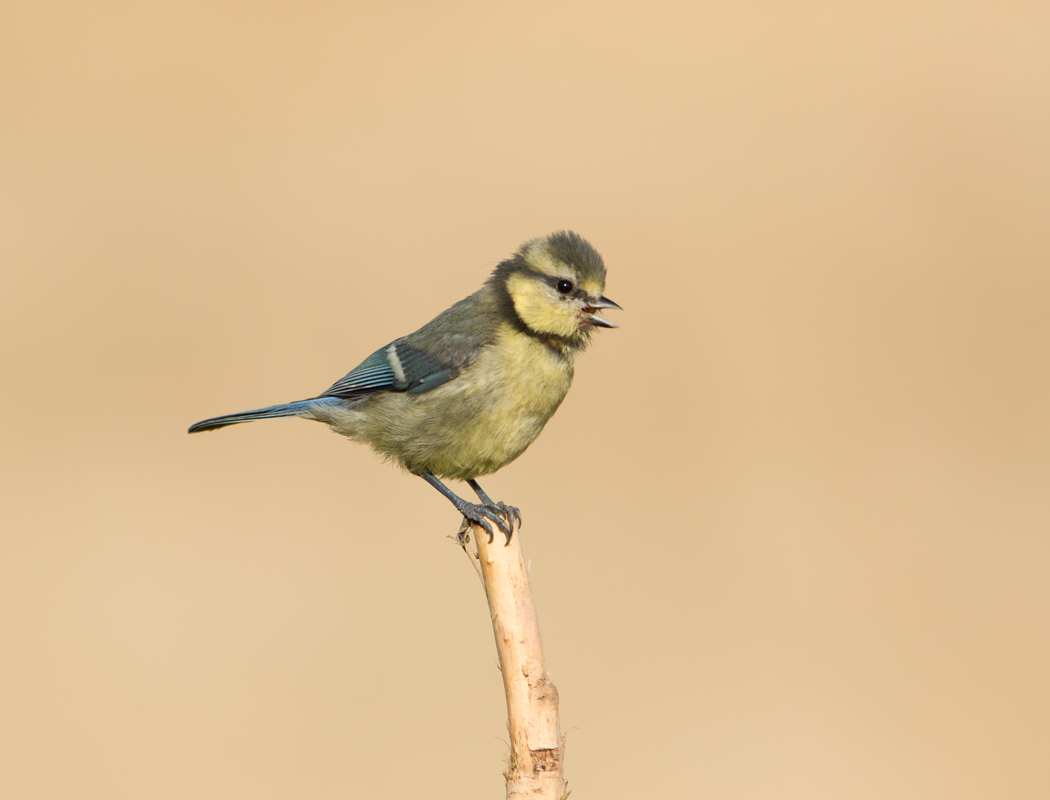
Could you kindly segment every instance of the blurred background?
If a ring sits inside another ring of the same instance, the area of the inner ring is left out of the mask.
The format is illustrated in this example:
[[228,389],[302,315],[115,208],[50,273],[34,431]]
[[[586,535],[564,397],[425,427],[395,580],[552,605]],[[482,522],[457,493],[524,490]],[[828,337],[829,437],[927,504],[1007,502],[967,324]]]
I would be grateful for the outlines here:
[[561,694],[570,786],[576,798],[1044,798],[1050,795],[1050,54],[1050,5],[1020,2],[742,3],[491,3],[4,2],[0,27],[0,613],[0,796],[14,798],[501,798],[506,714],[484,594],[471,566],[450,539],[459,521],[439,493],[317,425],[286,419],[187,437],[194,420],[318,394],[370,353],[469,293],[524,240],[568,227],[604,253],[619,330],[599,332],[564,405],[526,456],[483,483],[490,494],[519,506],[549,668]]

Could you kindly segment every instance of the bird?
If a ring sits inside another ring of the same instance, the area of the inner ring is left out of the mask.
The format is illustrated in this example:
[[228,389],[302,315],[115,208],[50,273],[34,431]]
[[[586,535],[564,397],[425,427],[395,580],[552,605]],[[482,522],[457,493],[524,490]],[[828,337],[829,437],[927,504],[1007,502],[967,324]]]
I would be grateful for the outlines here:
[[[514,528],[521,525],[520,509],[490,499],[476,479],[494,473],[520,456],[536,438],[565,398],[573,378],[576,357],[589,343],[595,329],[619,327],[599,314],[602,309],[623,309],[604,295],[606,270],[602,257],[582,236],[570,231],[560,231],[523,243],[513,255],[499,263],[479,290],[450,307],[418,330],[381,347],[324,392],[309,399],[206,419],[189,427],[189,434],[261,419],[296,417],[326,423],[334,431],[364,445],[432,485],[452,503],[464,520],[461,535],[472,522],[484,529],[492,543],[494,522],[510,543]],[[440,479],[465,481],[481,502],[469,502],[453,492]]]

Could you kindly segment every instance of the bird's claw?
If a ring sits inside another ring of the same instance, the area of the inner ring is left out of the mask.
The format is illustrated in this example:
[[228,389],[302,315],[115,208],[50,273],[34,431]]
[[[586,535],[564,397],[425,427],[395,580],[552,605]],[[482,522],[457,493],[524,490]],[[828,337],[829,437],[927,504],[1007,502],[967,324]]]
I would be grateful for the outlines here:
[[517,507],[507,505],[501,501],[496,503],[502,514],[508,521],[513,523],[513,528],[520,529],[522,522],[521,514]]
[[521,520],[520,513],[517,508],[499,502],[487,505],[477,504],[466,504],[462,510],[465,519],[482,527],[488,535],[488,543],[492,543],[494,539],[494,531],[489,521],[494,522],[507,539],[505,545],[510,543],[515,526],[520,528]]

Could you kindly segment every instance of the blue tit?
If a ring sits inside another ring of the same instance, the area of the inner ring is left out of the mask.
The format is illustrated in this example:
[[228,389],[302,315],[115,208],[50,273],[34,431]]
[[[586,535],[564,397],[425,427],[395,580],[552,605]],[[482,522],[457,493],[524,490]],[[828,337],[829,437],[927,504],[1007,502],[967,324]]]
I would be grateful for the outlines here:
[[[326,391],[306,400],[203,420],[188,428],[192,433],[260,419],[295,416],[328,424],[336,432],[368,446],[415,475],[420,476],[448,498],[465,520],[482,526],[492,541],[494,522],[510,541],[514,525],[522,522],[518,509],[490,499],[475,480],[498,470],[520,456],[535,439],[566,396],[574,374],[574,362],[597,328],[618,327],[598,314],[601,309],[621,309],[604,295],[606,271],[602,258],[588,242],[573,232],[559,232],[524,243],[512,257],[499,263],[481,289],[450,307],[418,330],[379,349]],[[471,503],[453,493],[440,478],[466,481],[482,502]]]

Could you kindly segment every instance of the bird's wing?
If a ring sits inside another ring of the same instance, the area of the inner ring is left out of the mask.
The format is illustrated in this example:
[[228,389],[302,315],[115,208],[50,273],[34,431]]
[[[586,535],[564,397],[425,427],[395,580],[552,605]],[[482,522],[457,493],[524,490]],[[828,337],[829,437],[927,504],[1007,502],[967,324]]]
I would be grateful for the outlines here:
[[374,392],[393,389],[396,378],[387,357],[387,348],[382,348],[371,355],[319,396],[324,397],[353,397]]
[[322,397],[352,398],[380,391],[395,391],[416,394],[427,392],[453,379],[474,362],[483,348],[495,342],[500,316],[492,310],[491,289],[485,288],[452,306],[420,329],[378,350],[325,392]]
[[331,397],[352,398],[381,391],[395,391],[416,394],[427,392],[454,378],[466,364],[474,359],[466,357],[464,346],[451,350],[445,347],[436,352],[428,352],[408,344],[405,339],[399,339],[374,353],[320,396]]

